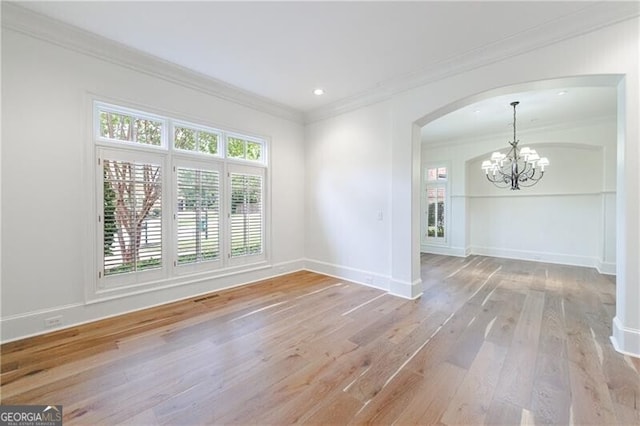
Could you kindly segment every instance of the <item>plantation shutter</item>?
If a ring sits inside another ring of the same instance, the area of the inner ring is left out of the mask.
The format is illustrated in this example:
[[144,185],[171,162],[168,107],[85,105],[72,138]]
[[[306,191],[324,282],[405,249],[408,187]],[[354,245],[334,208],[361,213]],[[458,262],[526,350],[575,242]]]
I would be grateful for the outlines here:
[[177,189],[178,193],[177,200],[177,252],[179,265],[219,259],[220,249],[219,185],[220,176],[217,171],[178,167],[176,171],[177,177]]
[[250,255],[262,254],[264,249],[264,226],[263,203],[263,176],[249,173],[230,173],[231,204],[230,221],[231,245],[230,257],[233,258]]
[[103,159],[103,231],[104,235],[103,268],[105,276],[162,268],[162,178],[160,165],[144,162],[135,162]]

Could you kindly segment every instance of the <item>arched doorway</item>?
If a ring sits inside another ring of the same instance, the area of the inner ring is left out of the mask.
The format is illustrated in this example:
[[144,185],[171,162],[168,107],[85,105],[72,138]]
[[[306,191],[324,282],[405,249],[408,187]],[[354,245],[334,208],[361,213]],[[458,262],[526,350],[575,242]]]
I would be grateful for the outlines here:
[[[625,133],[624,111],[625,99],[625,79],[619,75],[593,75],[532,82],[504,87],[476,94],[450,103],[422,117],[414,123],[414,148],[421,128],[452,112],[489,99],[517,93],[551,90],[563,90],[582,87],[604,87],[616,92],[617,115],[613,118],[616,130],[615,141],[616,148],[624,153]],[[617,171],[608,170],[609,182],[603,191],[603,210],[610,220],[613,214],[616,218],[615,232],[612,225],[608,227],[607,234],[603,239],[602,244],[607,246],[607,250],[612,251],[612,246],[624,247],[621,238],[625,239],[625,227],[624,216],[625,192],[628,187],[620,177],[624,175],[624,154],[615,160]],[[638,293],[637,289],[629,288],[635,284],[627,282],[625,275],[626,252],[618,250],[617,266],[615,267],[618,277],[616,315],[612,339],[615,347],[634,347],[633,343],[624,345],[623,341],[633,339],[635,335],[625,330],[619,317],[629,313],[629,306],[636,306],[637,302],[629,301],[629,294],[633,295]],[[465,166],[461,172],[465,176],[467,162],[473,163],[479,156],[486,154],[489,150],[485,149],[469,155],[464,159]],[[420,213],[413,214],[412,228],[414,232],[422,232],[423,226]],[[463,248],[462,255],[468,253],[468,236],[462,237],[463,245],[457,249]],[[613,272],[613,266],[605,264],[609,261],[603,256],[600,260],[602,268],[610,268],[605,272]],[[464,218],[468,217],[466,199],[457,206],[465,210]],[[414,188],[413,194],[420,193],[422,188]],[[611,189],[612,176],[614,184],[615,190]],[[415,203],[417,208],[422,208],[421,203]],[[422,145],[420,144],[420,157],[422,158]],[[467,178],[460,184],[464,187]],[[419,167],[423,169],[422,160]],[[414,186],[419,183],[414,180]],[[452,166],[454,173],[456,166]],[[456,202],[452,202],[454,209]]]

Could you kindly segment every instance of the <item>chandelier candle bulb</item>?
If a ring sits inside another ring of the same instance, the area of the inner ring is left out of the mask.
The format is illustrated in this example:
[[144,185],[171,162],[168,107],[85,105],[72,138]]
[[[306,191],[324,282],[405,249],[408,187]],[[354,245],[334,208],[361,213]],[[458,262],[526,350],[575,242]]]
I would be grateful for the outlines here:
[[540,166],[541,171],[544,172],[544,168],[550,164],[548,159],[546,157],[542,157],[538,162],[538,166]]
[[[510,104],[513,108],[513,141],[508,143],[511,147],[507,154],[503,154],[500,152],[493,152],[490,159],[483,161],[481,167],[485,172],[486,178],[496,186],[502,188],[509,188],[512,190],[520,190],[521,187],[529,187],[534,185],[541,180],[544,174],[544,168],[549,165],[549,160],[545,157],[540,157],[536,150],[526,147],[518,148],[519,141],[516,137],[516,107],[520,102],[515,101]],[[540,166],[536,171],[536,165]],[[489,170],[493,171],[490,176]]]

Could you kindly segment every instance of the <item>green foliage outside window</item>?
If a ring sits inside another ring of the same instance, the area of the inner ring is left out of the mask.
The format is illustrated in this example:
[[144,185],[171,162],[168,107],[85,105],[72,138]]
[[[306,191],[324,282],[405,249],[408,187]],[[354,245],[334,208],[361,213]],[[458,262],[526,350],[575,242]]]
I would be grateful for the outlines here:
[[136,142],[149,145],[160,146],[162,137],[162,122],[140,118],[135,118],[128,115],[117,113],[102,111],[100,113],[100,136],[112,139],[123,141]]
[[190,129],[180,127],[176,127],[175,130],[174,146],[179,149],[194,151],[196,150],[196,140],[195,131]]
[[216,155],[218,154],[218,134],[199,130],[175,126],[174,143],[175,148],[189,151],[193,151]]
[[260,161],[262,158],[262,145],[259,143],[246,140],[234,137],[227,137],[227,156],[231,158],[245,159],[255,161]]

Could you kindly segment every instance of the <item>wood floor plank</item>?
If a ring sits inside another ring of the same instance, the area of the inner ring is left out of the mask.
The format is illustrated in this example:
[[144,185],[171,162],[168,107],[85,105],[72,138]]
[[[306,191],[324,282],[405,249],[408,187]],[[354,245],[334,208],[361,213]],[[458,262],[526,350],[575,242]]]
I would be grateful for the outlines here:
[[408,370],[402,370],[389,385],[385,387],[373,398],[355,415],[351,421],[352,424],[392,424],[396,419],[406,408],[414,397],[417,390],[424,380],[424,377]]
[[439,364],[434,364],[421,375],[423,378],[419,387],[415,390],[413,398],[393,423],[398,425],[409,424],[437,424],[444,413],[449,406],[453,396],[462,382],[468,371],[449,363],[445,362]]
[[531,290],[525,301],[521,315],[515,329],[513,339],[508,354],[501,372],[498,385],[497,396],[503,400],[520,407],[527,407],[531,399],[537,354],[544,303],[544,293],[537,290]]
[[499,398],[494,398],[491,403],[488,409],[485,421],[484,423],[488,425],[520,425],[522,414],[522,408],[502,400]]
[[488,411],[495,389],[498,384],[498,378],[508,349],[486,341],[482,346],[470,369],[454,395],[441,420],[445,424],[449,425],[462,424],[483,423]]
[[0,402],[4,404],[62,404],[66,424],[313,424],[639,424],[640,360],[616,353],[609,340],[615,305],[615,279],[586,268],[474,256],[462,258],[422,255],[424,296],[411,302],[375,289],[306,271],[302,271],[229,290],[211,293],[173,303],[0,346]]
[[488,302],[483,308],[477,310],[477,314],[473,316],[451,350],[447,361],[468,370],[475,359],[489,332],[488,328],[492,327],[499,314],[498,305],[494,302]]
[[535,419],[538,423],[547,424],[553,423],[568,424],[570,421],[570,409],[572,396],[569,375],[569,364],[567,358],[562,356],[549,355],[544,353],[540,353],[537,360],[535,373],[535,377],[532,394],[530,408]]
[[347,424],[347,419],[352,419],[362,407],[362,403],[358,400],[347,394],[343,393],[337,393],[326,400],[319,403],[317,407],[307,416],[301,419],[301,423],[312,425],[334,425]]

